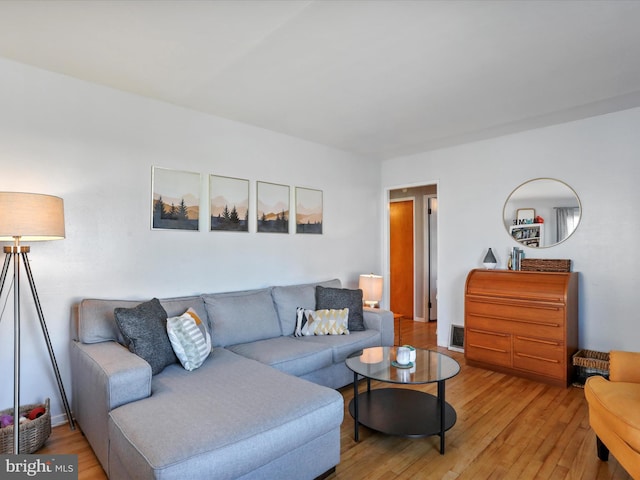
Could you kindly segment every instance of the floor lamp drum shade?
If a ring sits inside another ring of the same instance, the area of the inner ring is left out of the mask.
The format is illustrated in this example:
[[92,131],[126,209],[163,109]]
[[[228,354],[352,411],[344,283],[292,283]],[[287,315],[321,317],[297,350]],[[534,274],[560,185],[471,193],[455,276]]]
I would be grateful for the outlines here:
[[0,192],[0,241],[13,241],[18,237],[23,241],[36,241],[57,240],[65,238],[64,214],[63,199],[58,197],[42,194],[15,192]]

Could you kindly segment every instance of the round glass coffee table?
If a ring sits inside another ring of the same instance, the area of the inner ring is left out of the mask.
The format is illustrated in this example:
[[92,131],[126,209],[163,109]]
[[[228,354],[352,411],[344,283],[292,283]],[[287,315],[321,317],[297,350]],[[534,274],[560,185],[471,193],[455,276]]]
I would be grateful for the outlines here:
[[[396,366],[396,352],[398,347],[372,347],[352,354],[346,361],[347,367],[354,372],[354,397],[349,406],[349,411],[354,420],[354,440],[359,441],[359,425],[363,425],[374,430],[388,434],[415,438],[436,435],[440,435],[440,453],[445,454],[445,432],[455,424],[457,418],[455,410],[445,399],[445,382],[459,373],[460,367],[457,361],[450,357],[433,350],[416,349],[416,360],[407,367]],[[391,388],[371,389],[371,380],[404,385],[415,385],[437,382],[437,396],[407,388]],[[367,379],[367,390],[361,394],[358,390],[359,375]]]

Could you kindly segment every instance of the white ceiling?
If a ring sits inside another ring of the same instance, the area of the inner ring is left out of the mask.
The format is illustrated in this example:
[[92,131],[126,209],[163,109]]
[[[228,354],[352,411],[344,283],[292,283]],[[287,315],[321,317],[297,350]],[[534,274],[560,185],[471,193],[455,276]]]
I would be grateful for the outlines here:
[[49,0],[4,0],[0,2],[0,56],[89,81],[369,156],[373,159],[388,158],[608,112],[640,106],[640,1],[507,1],[297,0],[293,1]]

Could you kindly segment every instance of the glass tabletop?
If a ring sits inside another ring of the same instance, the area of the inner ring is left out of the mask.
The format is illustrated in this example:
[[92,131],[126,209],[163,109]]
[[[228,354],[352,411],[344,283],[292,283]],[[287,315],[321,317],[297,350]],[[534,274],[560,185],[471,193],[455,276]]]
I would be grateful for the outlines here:
[[436,351],[416,348],[416,360],[407,367],[400,367],[394,366],[398,346],[392,347],[375,347],[364,349],[353,354],[346,360],[346,364],[349,369],[362,376],[375,380],[393,383],[410,384],[420,384],[436,382],[451,378],[459,373],[461,367],[456,360]]

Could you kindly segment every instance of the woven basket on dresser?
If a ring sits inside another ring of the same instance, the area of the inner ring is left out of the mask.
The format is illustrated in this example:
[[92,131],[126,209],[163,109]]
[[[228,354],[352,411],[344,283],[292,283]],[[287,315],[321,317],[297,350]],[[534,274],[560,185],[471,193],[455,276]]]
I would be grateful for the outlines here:
[[[19,454],[30,454],[40,449],[51,433],[50,401],[47,397],[45,404],[34,404],[21,406],[19,409],[20,415],[25,415],[34,408],[41,407],[45,407],[45,413],[36,419],[20,424],[19,429]],[[14,430],[14,425],[0,428],[0,454],[13,454]],[[12,408],[0,411],[0,414],[4,414],[13,415],[14,411]]]
[[521,270],[524,271],[558,272],[571,272],[571,259],[540,259],[526,258],[521,260]]

